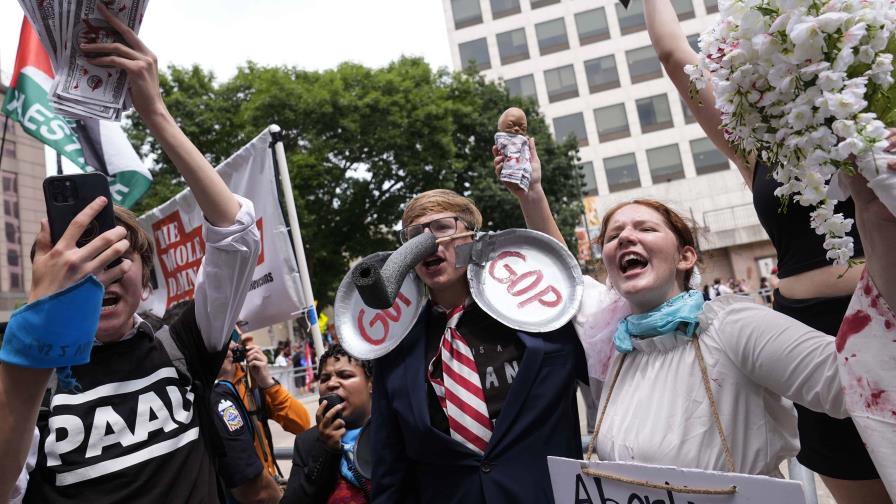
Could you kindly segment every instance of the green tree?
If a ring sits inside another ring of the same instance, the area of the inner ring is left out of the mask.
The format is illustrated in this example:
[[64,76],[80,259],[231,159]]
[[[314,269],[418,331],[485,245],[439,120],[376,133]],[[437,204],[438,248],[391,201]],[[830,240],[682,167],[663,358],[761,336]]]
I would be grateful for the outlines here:
[[[528,112],[530,134],[536,138],[548,197],[564,235],[573,246],[577,196],[575,183],[575,140],[556,144],[534,104],[509,97],[505,89],[471,73],[452,73],[442,69],[434,71],[420,58],[402,58],[383,68],[374,69],[349,63],[319,73],[290,67],[265,67],[248,62],[231,80],[215,85],[214,76],[198,67],[169,67],[161,77],[162,92],[172,113],[186,133],[214,165],[222,161],[272,123],[282,128],[314,293],[324,306],[330,303],[351,259],[397,247],[396,230],[404,204],[416,193],[435,188],[449,188],[472,198],[482,210],[488,231],[525,226],[516,201],[494,177],[491,150],[498,116],[509,106],[519,106]],[[136,210],[141,212],[163,203],[184,186],[159,146],[137,118],[128,129],[133,142],[155,160],[155,182]]]

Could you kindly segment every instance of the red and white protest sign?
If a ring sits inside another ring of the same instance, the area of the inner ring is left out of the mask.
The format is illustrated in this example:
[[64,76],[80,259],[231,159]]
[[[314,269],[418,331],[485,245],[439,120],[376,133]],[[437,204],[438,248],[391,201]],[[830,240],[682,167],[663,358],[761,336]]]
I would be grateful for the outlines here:
[[425,288],[415,273],[408,274],[404,280],[394,303],[389,309],[381,310],[371,308],[365,304],[354,285],[350,271],[344,278],[338,290],[335,302],[335,316],[336,328],[342,344],[348,353],[360,359],[374,359],[386,354],[399,344],[414,325],[426,301]]
[[[266,130],[215,169],[233,192],[253,201],[262,245],[254,275],[239,320],[247,322],[243,329],[248,331],[297,317],[309,304],[303,298],[297,264],[286,226],[281,212],[276,184],[270,133]],[[148,310],[160,316],[176,302],[192,299],[196,276],[206,247],[201,230],[204,218],[192,193],[188,189],[140,217],[140,224],[153,239],[154,251],[154,267],[158,286],[141,305],[141,310]]]

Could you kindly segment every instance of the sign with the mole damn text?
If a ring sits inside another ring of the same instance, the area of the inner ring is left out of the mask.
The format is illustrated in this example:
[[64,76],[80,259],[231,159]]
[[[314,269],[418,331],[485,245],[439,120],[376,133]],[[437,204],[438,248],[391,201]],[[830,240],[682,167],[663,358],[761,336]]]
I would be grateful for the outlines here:
[[[300,289],[298,268],[288,232],[282,216],[275,179],[270,133],[266,131],[216,168],[233,193],[241,195],[252,202],[255,210],[257,227],[261,240],[261,248],[253,277],[248,286],[248,293],[239,317],[243,329],[249,331],[296,317],[302,309],[311,304],[304,300]],[[140,224],[152,239],[154,251],[153,265],[155,284],[139,308],[161,316],[174,304],[193,298],[195,285],[206,247],[202,231],[204,218],[198,204],[190,191],[186,190],[165,203],[151,210],[140,218]]]
[[565,504],[790,504],[806,504],[802,486],[799,482],[768,477],[622,462],[588,462],[556,457],[547,457],[555,502]]

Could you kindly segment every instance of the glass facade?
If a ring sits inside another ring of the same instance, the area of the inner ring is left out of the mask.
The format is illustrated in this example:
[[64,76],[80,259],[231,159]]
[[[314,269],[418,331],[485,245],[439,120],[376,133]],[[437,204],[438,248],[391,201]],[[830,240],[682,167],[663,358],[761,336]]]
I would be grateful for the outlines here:
[[464,68],[472,66],[478,70],[483,70],[491,68],[491,64],[488,49],[487,43],[485,38],[478,39],[459,44],[459,52],[461,61]]
[[702,175],[719,171],[728,170],[730,167],[728,158],[717,149],[708,138],[702,138],[690,142],[693,159],[697,175]]
[[575,16],[575,22],[580,45],[584,45],[604,40],[609,39],[610,35],[605,8],[602,7],[578,13]]
[[570,65],[544,71],[545,82],[548,94],[549,102],[555,102],[579,96],[574,68]]
[[684,178],[684,172],[679,150],[677,143],[665,146],[646,150],[648,164],[652,180],[654,184],[661,183]]
[[535,26],[540,55],[544,55],[568,49],[569,46],[567,34],[563,18],[560,18],[537,24]]
[[593,110],[598,132],[598,137],[600,142],[605,142],[630,136],[630,131],[624,104],[621,103]]
[[620,86],[619,78],[615,58],[613,54],[589,60],[584,62],[585,71],[590,93],[616,88]]
[[644,133],[672,127],[673,123],[671,112],[667,96],[664,94],[636,100],[636,106],[638,113],[642,133]]
[[633,188],[640,187],[640,180],[636,161],[634,153],[631,153],[604,159],[604,167],[610,192],[614,192]]
[[579,146],[585,146],[589,144],[583,115],[581,112],[555,118],[553,121],[555,137],[558,141],[562,141],[571,135],[577,138]]
[[652,46],[646,46],[639,48],[627,51],[626,56],[629,72],[632,84],[644,81],[663,77],[663,73],[661,64]]
[[482,15],[480,7],[479,0],[451,0],[451,4],[455,29],[458,29],[482,23]]
[[521,28],[514,30],[497,34],[496,39],[502,65],[524,60],[529,59],[529,54],[527,40],[525,30]]

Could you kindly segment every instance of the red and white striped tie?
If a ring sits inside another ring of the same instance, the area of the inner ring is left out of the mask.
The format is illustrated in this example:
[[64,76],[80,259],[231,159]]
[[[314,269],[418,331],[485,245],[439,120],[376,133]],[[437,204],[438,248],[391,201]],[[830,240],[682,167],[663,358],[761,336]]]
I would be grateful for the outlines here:
[[[448,322],[440,344],[440,351],[433,359],[428,368],[428,376],[443,409],[446,413],[451,437],[480,454],[484,453],[490,439],[493,427],[489,417],[480,378],[470,347],[455,328],[463,312],[463,305],[448,312]],[[434,377],[433,371],[440,357],[442,361],[442,379]]]

